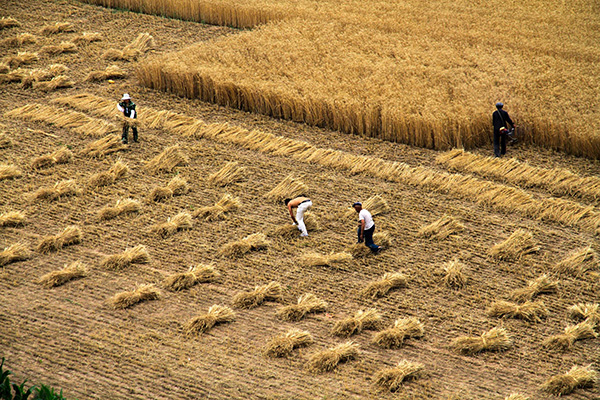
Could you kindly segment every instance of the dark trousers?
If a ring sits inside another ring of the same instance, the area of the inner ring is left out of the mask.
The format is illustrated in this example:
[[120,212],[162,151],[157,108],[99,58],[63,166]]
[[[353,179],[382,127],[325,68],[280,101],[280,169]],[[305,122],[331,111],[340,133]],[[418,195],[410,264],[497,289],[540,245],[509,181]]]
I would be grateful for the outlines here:
[[500,157],[500,156],[505,154],[506,152],[506,135],[503,135],[498,132],[494,132],[493,137],[493,141],[494,153],[496,157]]
[[[122,137],[122,141],[127,142],[128,142],[128,136],[129,126],[128,124],[124,124],[123,126]],[[133,126],[132,129],[133,134],[133,138],[134,142],[137,142],[138,140],[138,134],[137,127]]]
[[[364,230],[364,241],[366,246],[370,248],[373,252],[376,252],[379,248],[379,246],[375,245],[373,240],[373,236],[375,229],[375,225],[368,230]],[[361,231],[362,230],[359,226],[357,231],[358,239],[359,244],[361,241],[360,235]]]

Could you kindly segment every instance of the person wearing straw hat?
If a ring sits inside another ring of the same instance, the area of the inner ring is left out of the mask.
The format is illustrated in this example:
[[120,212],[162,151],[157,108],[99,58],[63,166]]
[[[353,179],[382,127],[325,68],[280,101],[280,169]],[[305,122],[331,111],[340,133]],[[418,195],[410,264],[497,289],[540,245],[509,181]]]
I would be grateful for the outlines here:
[[365,245],[370,248],[373,253],[378,253],[381,251],[382,247],[375,244],[373,240],[373,236],[375,229],[375,225],[371,213],[367,210],[362,208],[362,203],[356,201],[352,206],[356,211],[359,215],[357,235],[358,235],[358,239],[357,243],[361,243],[364,241]]
[[503,107],[503,103],[499,101],[496,105],[497,110],[492,114],[493,120],[493,143],[494,153],[495,157],[500,157],[506,153],[507,127],[507,122],[513,129],[515,126],[508,113],[502,109]]
[[[289,213],[294,223],[298,228],[301,233],[299,237],[307,237],[308,235],[307,229],[304,222],[304,215],[307,210],[311,208],[313,204],[311,200],[307,197],[303,196],[300,196],[293,199],[285,199],[284,203],[288,208]],[[294,217],[293,209],[296,208],[296,214]]]
[[135,119],[137,118],[136,105],[132,102],[129,94],[125,93],[118,104],[117,109],[123,114],[126,119],[123,125],[122,138],[121,140],[123,144],[128,144],[128,136],[129,126],[132,125],[133,141],[137,143],[138,141],[138,132],[136,124],[130,124],[127,120],[128,118]]

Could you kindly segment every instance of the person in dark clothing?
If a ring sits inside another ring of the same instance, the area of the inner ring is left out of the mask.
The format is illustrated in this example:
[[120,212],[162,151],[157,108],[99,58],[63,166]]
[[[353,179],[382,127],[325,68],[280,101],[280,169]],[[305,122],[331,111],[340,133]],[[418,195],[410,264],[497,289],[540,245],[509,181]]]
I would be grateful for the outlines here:
[[511,128],[514,128],[515,126],[508,113],[502,109],[503,107],[503,103],[499,102],[495,104],[497,109],[492,115],[493,119],[493,144],[495,157],[500,157],[506,153],[506,139],[507,139],[505,131],[507,131],[507,123],[510,124]]
[[[135,119],[137,118],[136,105],[131,100],[130,95],[126,93],[118,104],[117,107],[120,112],[122,112],[126,119],[128,118]],[[132,125],[133,138],[134,142],[138,142],[138,131],[136,125],[128,122],[127,123],[127,119],[123,124],[122,140],[123,145],[128,143],[128,136],[129,126]]]

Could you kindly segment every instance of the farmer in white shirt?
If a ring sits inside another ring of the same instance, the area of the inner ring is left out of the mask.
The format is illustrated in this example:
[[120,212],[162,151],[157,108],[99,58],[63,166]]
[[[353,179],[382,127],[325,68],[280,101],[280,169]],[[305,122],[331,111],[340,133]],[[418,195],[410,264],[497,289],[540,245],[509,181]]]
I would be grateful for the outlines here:
[[[132,102],[129,94],[125,93],[122,98],[120,102],[118,103],[117,108],[123,114],[126,119],[128,118],[135,119],[137,118],[136,105]],[[128,135],[129,127],[130,123],[124,121],[123,126],[122,138],[121,140],[123,144],[128,144]],[[132,127],[133,134],[133,138],[134,142],[138,142],[138,133],[137,128],[134,123]]]
[[375,229],[375,225],[371,213],[367,210],[362,208],[362,204],[360,202],[356,202],[352,205],[359,215],[359,224],[357,232],[358,236],[358,243],[362,243],[364,241],[365,245],[370,248],[373,253],[378,253],[381,249],[381,247],[374,244],[373,240],[373,236]]
[[[301,232],[300,237],[307,237],[308,235],[306,227],[304,221],[304,214],[307,210],[311,208],[313,204],[311,200],[304,196],[300,196],[293,199],[285,199],[284,202],[287,207],[288,207],[289,213],[294,223],[297,224],[298,228]],[[297,208],[296,215],[294,217],[293,208]]]

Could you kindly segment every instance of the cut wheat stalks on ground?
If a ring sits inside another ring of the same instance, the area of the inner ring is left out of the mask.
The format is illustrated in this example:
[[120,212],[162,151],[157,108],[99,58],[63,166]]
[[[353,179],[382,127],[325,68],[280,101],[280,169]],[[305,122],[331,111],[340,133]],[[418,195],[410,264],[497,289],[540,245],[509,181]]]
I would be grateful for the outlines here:
[[16,27],[20,26],[20,23],[15,19],[11,17],[4,17],[0,18],[0,30]]
[[4,149],[12,147],[14,144],[11,138],[4,132],[0,132],[0,149]]
[[43,54],[52,55],[52,56],[64,53],[73,53],[78,51],[77,47],[75,43],[64,41],[57,45],[47,45],[42,47],[39,51]]
[[297,301],[297,304],[294,304],[282,307],[277,311],[277,316],[284,321],[290,321],[294,322],[303,319],[308,313],[320,313],[325,312],[328,305],[325,301],[310,293],[307,293],[300,296]]
[[553,280],[544,274],[533,280],[528,281],[527,286],[514,290],[510,293],[509,298],[514,301],[523,302],[532,300],[540,294],[552,294],[557,293],[559,285],[559,281]]
[[600,305],[597,303],[577,303],[572,306],[568,309],[569,317],[573,319],[580,320],[587,320],[593,323],[593,324],[600,325]]
[[98,213],[98,218],[103,221],[112,219],[118,216],[126,214],[135,213],[139,212],[141,208],[139,201],[129,198],[117,200],[114,206],[106,206],[101,209]]
[[567,395],[579,388],[592,388],[598,383],[598,372],[592,368],[591,364],[587,366],[574,366],[565,374],[556,375],[545,381],[541,388],[543,390],[557,396]]
[[19,261],[27,260],[31,254],[27,246],[21,243],[15,243],[3,249],[0,253],[0,266],[4,266],[11,263]]
[[63,22],[57,22],[53,25],[47,25],[41,28],[39,32],[42,35],[49,35],[70,32],[75,32],[75,27],[71,23]]
[[406,275],[396,272],[398,273],[386,273],[378,280],[370,282],[369,284],[360,291],[360,296],[375,299],[386,295],[393,289],[405,287],[408,285],[408,281]]
[[32,85],[33,88],[44,92],[48,92],[63,88],[68,88],[73,87],[74,83],[71,79],[64,75],[56,76],[49,81],[34,82]]
[[347,342],[319,352],[312,355],[304,367],[309,371],[315,373],[320,373],[332,371],[338,366],[338,364],[357,359],[359,355],[359,345],[351,341]]
[[62,269],[56,270],[42,276],[37,282],[45,287],[50,288],[59,286],[72,280],[84,277],[87,275],[87,268],[81,261],[77,261],[70,264],[66,264]]
[[234,296],[232,302],[233,306],[237,308],[248,309],[258,307],[266,301],[278,302],[282,300],[282,294],[283,290],[281,284],[273,281],[265,285],[255,287],[253,291],[241,292]]
[[193,218],[189,213],[185,212],[181,212],[176,215],[168,218],[166,222],[155,225],[150,229],[151,232],[157,234],[163,238],[170,236],[180,231],[192,229],[193,227]]
[[107,256],[102,260],[101,265],[102,267],[113,270],[118,270],[123,269],[133,264],[141,264],[150,262],[150,257],[144,245],[139,245],[132,248],[126,249],[123,253]]
[[154,174],[161,172],[173,172],[176,167],[188,165],[189,161],[187,157],[183,154],[179,145],[175,145],[166,148],[158,155],[149,161],[144,167],[147,172]]
[[580,276],[589,270],[597,270],[599,265],[599,261],[597,253],[589,245],[588,247],[576,250],[570,254],[564,259],[555,265],[554,270],[560,273],[567,273],[574,276]]
[[424,374],[424,365],[420,363],[410,362],[412,361],[402,360],[394,367],[381,370],[375,373],[373,380],[375,385],[393,392],[397,391],[401,387],[403,383],[421,378]]
[[104,59],[116,61],[116,60],[127,61],[133,61],[155,47],[154,39],[149,33],[141,33],[129,44],[121,50],[114,49],[112,48],[106,51],[102,56]]
[[167,290],[174,291],[178,291],[188,289],[199,283],[206,283],[215,281],[220,275],[218,271],[211,265],[206,265],[200,264],[193,267],[188,271],[183,273],[177,273],[164,278],[163,285]]
[[73,158],[73,154],[67,147],[63,147],[49,154],[47,154],[34,158],[31,163],[31,167],[36,170],[47,168],[51,167],[55,165],[64,164],[71,162]]
[[127,147],[121,143],[120,138],[116,135],[109,134],[109,135],[88,144],[81,152],[84,155],[94,158],[101,158],[109,154],[110,154],[127,149]]
[[537,243],[533,238],[533,233],[519,229],[511,234],[511,236],[504,241],[493,246],[490,251],[490,255],[496,259],[508,261],[515,261],[519,260],[526,255],[538,252],[540,248]]
[[75,226],[69,226],[60,233],[56,235],[46,236],[41,239],[37,247],[37,251],[41,253],[46,253],[58,251],[64,247],[72,245],[81,243],[82,239],[82,233],[79,227]]
[[11,69],[19,67],[23,65],[31,64],[38,61],[39,57],[37,53],[25,52],[19,52],[15,55],[11,55],[5,56],[2,60],[2,62],[10,66]]
[[318,253],[310,252],[312,253],[303,254],[300,258],[300,263],[305,266],[314,267],[320,266],[327,267],[336,267],[345,265],[350,262],[353,258],[351,254],[344,252],[332,253],[324,255]]
[[62,181],[56,182],[54,186],[41,188],[34,192],[32,196],[32,200],[44,200],[53,201],[62,198],[72,196],[77,196],[82,193],[77,184],[75,180],[64,180]]
[[128,166],[121,161],[117,161],[109,170],[97,173],[89,177],[88,182],[88,186],[92,188],[97,188],[114,184],[117,180],[123,178],[129,171]]
[[546,339],[542,343],[544,347],[563,350],[570,349],[574,346],[575,341],[596,338],[599,336],[595,331],[595,324],[592,322],[587,320],[575,325],[568,325],[564,330],[563,334],[554,335]]
[[366,310],[358,310],[353,316],[337,321],[331,331],[332,334],[336,336],[347,337],[357,334],[365,330],[376,330],[382,328],[382,317],[378,310],[372,309]]
[[101,34],[97,32],[84,32],[81,34],[76,36],[71,39],[74,43],[83,45],[84,44],[88,44],[94,42],[101,41],[103,38],[102,34]]
[[25,224],[25,220],[26,218],[24,213],[19,211],[10,211],[0,214],[0,227],[12,227],[21,226]]
[[487,315],[491,317],[502,318],[510,318],[521,319],[532,322],[540,322],[548,316],[549,312],[544,303],[540,301],[533,302],[529,301],[519,304],[506,301],[495,301],[487,310]]
[[161,296],[161,291],[151,284],[139,285],[134,291],[127,291],[119,293],[112,297],[109,302],[114,309],[123,309],[131,307],[141,302],[152,300],[158,300]]
[[392,327],[383,330],[374,334],[372,339],[372,343],[384,348],[398,348],[402,347],[407,339],[412,338],[420,338],[424,336],[424,325],[415,317],[407,318],[397,319]]
[[464,287],[467,283],[468,279],[464,272],[466,268],[458,259],[454,259],[454,260],[447,263],[443,266],[444,276],[443,281],[446,286],[455,289],[460,289]]
[[175,176],[169,181],[167,185],[163,187],[159,186],[152,189],[149,196],[152,201],[162,201],[170,198],[174,196],[179,196],[188,193],[190,189],[187,181],[179,176]]
[[8,48],[20,47],[27,44],[33,44],[37,43],[37,39],[34,35],[27,33],[21,33],[21,34],[11,37],[6,38],[0,41],[0,47],[10,47]]
[[518,393],[514,393],[504,398],[506,399],[503,400],[529,400],[529,397],[527,397]]
[[223,257],[238,258],[251,251],[265,250],[271,244],[263,233],[254,233],[240,240],[228,243],[219,249],[218,254]]
[[[286,239],[290,239],[299,237],[300,233],[297,224],[292,224],[288,223],[279,225],[269,231],[268,235],[271,237],[277,237]],[[320,224],[317,218],[314,214],[310,212],[306,212],[304,215],[304,222],[307,232],[315,232],[320,230],[321,228]]]
[[99,71],[93,71],[88,74],[85,80],[92,82],[98,82],[111,79],[125,79],[127,76],[127,72],[122,69],[116,65],[112,65],[105,68],[105,70]]
[[[364,243],[356,243],[351,245],[347,247],[345,251],[351,254],[355,258],[360,258],[367,257],[374,254]],[[378,232],[373,235],[373,240],[376,245],[382,246],[385,248],[389,248],[392,244],[392,238],[388,232]]]
[[0,68],[6,72],[0,74],[0,83],[8,83],[21,82],[27,78],[30,74],[29,70],[19,68],[14,70],[9,70],[9,68],[6,64],[0,63]]
[[207,180],[210,185],[222,187],[238,182],[242,181],[244,178],[245,167],[240,167],[238,162],[229,162],[218,171],[210,175]]
[[281,202],[287,198],[292,199],[298,196],[308,194],[308,186],[306,185],[300,180],[289,175],[281,182],[274,188],[265,195],[265,197],[275,202]]
[[230,307],[218,305],[214,305],[209,308],[207,312],[199,315],[189,320],[183,328],[186,335],[191,336],[202,334],[212,329],[216,325],[234,321],[236,316],[235,312]]
[[[367,201],[362,202],[362,208],[368,210],[371,214],[373,216],[389,213],[391,209],[386,200],[380,195],[376,195],[365,200]],[[348,218],[357,215],[356,210],[352,207],[345,211],[344,216]]]
[[272,357],[287,357],[292,354],[293,350],[300,347],[305,347],[313,343],[313,336],[308,332],[293,328],[288,331],[273,338],[267,345],[264,351],[264,355]]
[[0,181],[4,180],[17,178],[22,176],[22,172],[20,169],[13,165],[1,165],[0,163]]
[[479,336],[464,336],[457,338],[452,342],[451,347],[458,352],[465,355],[473,355],[485,351],[504,351],[510,349],[512,346],[512,340],[504,328],[493,328]]
[[231,196],[230,194],[225,194],[215,205],[202,207],[194,211],[192,214],[193,218],[198,218],[209,222],[214,221],[225,219],[227,213],[237,210],[241,205],[239,198]]
[[418,237],[428,238],[434,240],[442,240],[463,231],[465,227],[461,222],[452,216],[444,215],[443,217],[428,225],[421,228],[418,233]]

